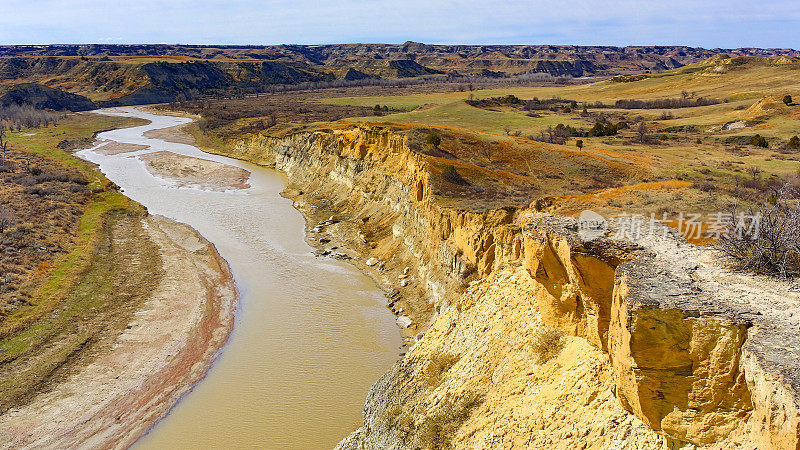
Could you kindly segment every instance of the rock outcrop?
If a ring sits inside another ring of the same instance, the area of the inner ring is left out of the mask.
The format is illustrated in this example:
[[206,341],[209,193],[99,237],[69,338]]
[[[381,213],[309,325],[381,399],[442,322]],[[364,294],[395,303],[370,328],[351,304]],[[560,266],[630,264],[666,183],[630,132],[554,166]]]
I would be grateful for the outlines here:
[[276,166],[307,196],[326,199],[338,210],[367,255],[380,261],[375,270],[411,267],[410,277],[420,282],[399,289],[407,313],[421,331],[407,355],[374,385],[367,400],[364,425],[341,443],[340,448],[474,447],[653,448],[693,445],[717,448],[799,448],[798,424],[800,296],[796,285],[730,273],[719,265],[712,250],[694,247],[666,228],[637,240],[616,239],[614,226],[597,240],[585,241],[577,234],[576,219],[543,214],[535,210],[510,208],[476,212],[446,208],[432,196],[427,157],[408,148],[404,136],[387,127],[347,127],[296,133],[281,137],[257,136],[240,141],[230,155]]

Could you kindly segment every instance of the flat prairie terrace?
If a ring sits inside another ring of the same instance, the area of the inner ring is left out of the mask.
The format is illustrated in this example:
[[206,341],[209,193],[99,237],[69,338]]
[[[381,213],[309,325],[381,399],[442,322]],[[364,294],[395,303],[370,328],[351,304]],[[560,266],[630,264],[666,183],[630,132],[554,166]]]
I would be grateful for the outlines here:
[[[783,100],[787,95],[800,99],[800,60],[793,57],[716,57],[665,72],[615,77],[600,82],[563,84],[551,83],[530,87],[457,84],[398,88],[365,87],[335,89],[172,104],[169,108],[204,114],[194,133],[208,147],[220,146],[246,135],[258,133],[281,135],[306,129],[371,125],[390,127],[407,134],[409,146],[427,155],[438,187],[438,200],[468,210],[527,204],[540,199],[549,211],[574,215],[587,208],[605,214],[652,214],[677,220],[679,212],[709,214],[752,203],[782,186],[797,185],[800,152],[788,141],[800,132],[800,106]],[[442,179],[441,174],[452,166],[464,180],[456,184]],[[613,133],[592,133],[598,123],[620,125]],[[431,133],[441,135],[441,144],[433,149],[424,139]],[[750,142],[755,135],[765,138],[759,146]]]

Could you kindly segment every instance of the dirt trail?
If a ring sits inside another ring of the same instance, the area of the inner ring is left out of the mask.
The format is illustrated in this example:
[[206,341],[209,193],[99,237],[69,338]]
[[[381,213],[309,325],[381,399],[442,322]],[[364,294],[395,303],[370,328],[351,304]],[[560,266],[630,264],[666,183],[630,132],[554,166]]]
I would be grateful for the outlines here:
[[126,448],[142,435],[202,378],[231,331],[237,294],[229,268],[213,246],[190,227],[159,216],[147,216],[142,224],[147,236],[160,250],[164,275],[148,299],[108,350],[82,369],[19,409],[12,409],[0,417],[0,448],[72,448],[76,447],[107,448]]

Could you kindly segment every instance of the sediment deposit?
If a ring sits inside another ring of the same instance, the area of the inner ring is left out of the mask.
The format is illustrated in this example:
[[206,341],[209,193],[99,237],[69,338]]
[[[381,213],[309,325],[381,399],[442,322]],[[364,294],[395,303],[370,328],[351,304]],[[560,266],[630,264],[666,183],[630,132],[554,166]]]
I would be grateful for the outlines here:
[[138,156],[151,174],[175,184],[179,187],[192,187],[209,190],[246,189],[250,186],[246,183],[251,174],[246,170],[214,161],[187,156],[165,151],[159,151]]
[[142,225],[148,236],[160,248],[164,274],[149,298],[135,314],[127,329],[117,336],[110,350],[70,377],[21,407],[10,410],[0,417],[0,427],[3,431],[0,448],[126,448],[142,435],[202,378],[231,331],[237,294],[227,263],[219,256],[215,248],[190,227],[159,216],[147,216]]

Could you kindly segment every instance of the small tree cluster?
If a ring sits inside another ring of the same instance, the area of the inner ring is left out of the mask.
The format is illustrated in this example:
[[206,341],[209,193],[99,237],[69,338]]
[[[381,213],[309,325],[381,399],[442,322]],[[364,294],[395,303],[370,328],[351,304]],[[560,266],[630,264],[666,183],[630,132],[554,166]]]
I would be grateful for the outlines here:
[[638,124],[636,131],[637,141],[640,143],[646,143],[648,139],[648,128],[645,122],[643,121]]
[[683,108],[714,105],[722,102],[718,99],[708,99],[700,97],[696,99],[683,98],[675,99],[662,99],[646,100],[624,99],[616,101],[615,107],[625,109],[668,109]]
[[430,145],[431,145],[436,148],[438,148],[441,143],[441,138],[439,134],[435,133],[429,133],[426,137],[425,142]]
[[41,109],[37,109],[30,105],[21,105],[14,104],[6,106],[0,107],[0,121],[9,129],[18,131],[22,128],[36,128],[50,125],[55,123],[66,115],[62,112],[57,112]]
[[615,135],[620,131],[618,130],[629,128],[628,124],[625,122],[620,122],[615,124],[608,122],[597,122],[589,131],[589,136],[610,136]]
[[758,147],[766,148],[770,147],[767,141],[764,137],[759,134],[755,134],[757,135],[752,136],[749,141],[750,145]]
[[569,137],[585,135],[585,132],[577,129],[568,125],[560,124],[559,123],[555,127],[549,126],[544,130],[542,130],[536,140],[542,142],[557,144],[564,144]]

